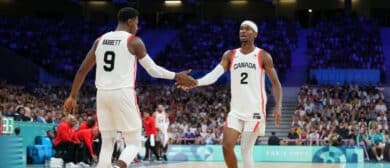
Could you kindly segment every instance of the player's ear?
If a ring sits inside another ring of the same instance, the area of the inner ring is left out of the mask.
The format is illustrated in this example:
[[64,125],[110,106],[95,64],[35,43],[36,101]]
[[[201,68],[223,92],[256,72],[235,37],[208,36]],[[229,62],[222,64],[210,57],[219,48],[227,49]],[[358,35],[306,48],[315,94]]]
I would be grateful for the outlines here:
[[137,18],[135,17],[133,18],[132,18],[128,20],[130,25],[138,24],[137,23]]
[[128,27],[131,27],[132,21],[132,19],[128,19],[126,23]]

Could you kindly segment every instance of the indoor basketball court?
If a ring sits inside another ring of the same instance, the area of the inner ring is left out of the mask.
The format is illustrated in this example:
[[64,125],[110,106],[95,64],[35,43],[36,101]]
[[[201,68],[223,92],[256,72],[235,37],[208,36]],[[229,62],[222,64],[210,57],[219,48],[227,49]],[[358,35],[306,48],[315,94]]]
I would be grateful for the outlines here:
[[[257,168],[390,168],[390,164],[382,163],[342,163],[338,164],[306,163],[271,163],[267,162],[265,163],[256,163],[255,166]],[[134,168],[139,168],[143,167],[154,168],[226,168],[225,164],[221,162],[183,162],[179,163],[172,163],[153,165],[148,166],[146,165],[136,165],[130,167]],[[243,165],[239,165],[240,168]]]

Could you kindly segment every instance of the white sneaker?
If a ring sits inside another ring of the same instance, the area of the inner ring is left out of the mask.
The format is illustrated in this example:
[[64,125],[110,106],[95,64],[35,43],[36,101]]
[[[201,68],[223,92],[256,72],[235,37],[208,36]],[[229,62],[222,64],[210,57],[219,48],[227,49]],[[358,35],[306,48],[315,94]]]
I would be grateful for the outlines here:
[[72,162],[65,164],[65,168],[74,168],[79,167]]
[[49,162],[49,167],[52,168],[63,168],[63,164],[64,164],[62,159],[60,158],[51,158]]
[[384,158],[382,154],[380,157],[380,160],[383,160]]
[[89,164],[82,162],[81,162],[77,165],[81,168],[90,168],[91,166]]
[[377,161],[380,161],[381,160],[380,157],[376,157]]

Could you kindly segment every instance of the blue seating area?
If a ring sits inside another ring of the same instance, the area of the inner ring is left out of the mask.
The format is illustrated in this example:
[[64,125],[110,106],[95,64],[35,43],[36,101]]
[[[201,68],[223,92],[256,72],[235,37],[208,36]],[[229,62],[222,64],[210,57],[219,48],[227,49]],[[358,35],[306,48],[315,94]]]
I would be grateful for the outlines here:
[[316,69],[310,71],[310,80],[313,81],[317,81],[314,83],[321,84],[341,84],[347,83],[368,84],[376,84],[380,82],[380,72],[379,70],[371,69]]

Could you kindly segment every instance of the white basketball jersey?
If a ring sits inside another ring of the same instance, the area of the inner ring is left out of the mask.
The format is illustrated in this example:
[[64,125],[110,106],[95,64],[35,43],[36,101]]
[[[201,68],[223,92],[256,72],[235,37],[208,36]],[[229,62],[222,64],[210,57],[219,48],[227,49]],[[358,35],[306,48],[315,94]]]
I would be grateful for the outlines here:
[[165,129],[169,128],[167,126],[168,122],[169,124],[168,120],[167,115],[165,112],[156,112],[155,120],[157,124],[156,123],[157,127],[157,128],[161,129]]
[[249,54],[245,54],[241,53],[240,48],[233,50],[233,55],[231,61],[230,69],[231,75],[231,109],[230,113],[234,116],[245,121],[252,120],[261,120],[265,119],[266,115],[266,105],[267,99],[265,89],[265,72],[262,66],[261,57],[262,49],[257,48]]
[[122,31],[113,31],[107,33],[100,37],[95,53],[96,57],[96,79],[95,84],[98,89],[102,89],[106,90],[123,88],[130,87],[134,88],[136,75],[137,61],[136,57],[128,51],[127,45],[129,40],[134,36],[128,32]]

